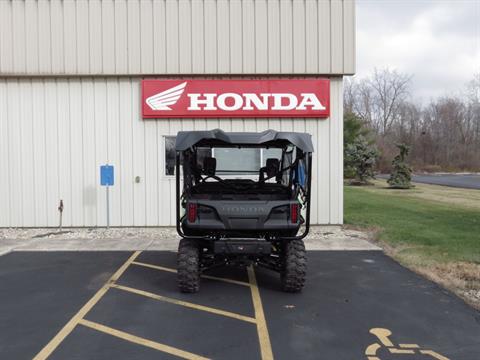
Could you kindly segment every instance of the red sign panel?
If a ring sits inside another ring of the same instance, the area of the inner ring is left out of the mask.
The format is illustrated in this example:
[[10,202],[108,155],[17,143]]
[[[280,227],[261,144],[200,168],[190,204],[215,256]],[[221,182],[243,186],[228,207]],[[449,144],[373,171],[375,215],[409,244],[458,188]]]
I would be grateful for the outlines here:
[[203,118],[216,117],[312,117],[322,118],[329,117],[330,99],[330,84],[328,79],[240,80],[211,80],[180,79],[176,80],[142,80],[142,114],[144,118],[190,118],[199,117]]

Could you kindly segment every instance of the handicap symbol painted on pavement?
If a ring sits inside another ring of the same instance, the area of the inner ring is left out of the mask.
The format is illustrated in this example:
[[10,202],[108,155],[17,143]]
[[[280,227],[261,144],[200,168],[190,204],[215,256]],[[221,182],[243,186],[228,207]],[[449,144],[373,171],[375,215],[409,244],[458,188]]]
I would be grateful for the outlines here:
[[428,349],[422,349],[419,345],[415,344],[398,344],[398,346],[394,345],[389,338],[392,334],[390,330],[383,328],[370,328],[370,333],[376,336],[378,340],[378,342],[373,343],[366,348],[365,353],[367,360],[381,360],[377,355],[377,351],[383,347],[387,349],[392,354],[404,355],[407,354],[413,355],[418,354],[429,356],[433,359],[440,360],[448,360],[450,359],[432,350]]

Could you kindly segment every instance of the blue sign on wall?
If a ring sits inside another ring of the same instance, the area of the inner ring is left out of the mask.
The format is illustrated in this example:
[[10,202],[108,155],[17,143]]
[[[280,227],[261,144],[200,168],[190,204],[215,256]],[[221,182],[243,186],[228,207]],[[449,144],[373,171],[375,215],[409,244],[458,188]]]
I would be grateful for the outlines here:
[[100,168],[101,186],[113,186],[114,184],[114,167],[111,165],[101,165]]

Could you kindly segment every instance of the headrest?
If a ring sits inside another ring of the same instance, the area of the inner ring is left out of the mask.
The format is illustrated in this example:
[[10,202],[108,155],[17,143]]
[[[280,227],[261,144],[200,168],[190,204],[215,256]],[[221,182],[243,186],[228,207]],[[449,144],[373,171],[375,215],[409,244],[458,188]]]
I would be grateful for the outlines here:
[[276,158],[268,158],[266,161],[266,169],[267,177],[272,177],[276,175],[278,173],[279,169],[279,160]]
[[203,173],[208,176],[214,176],[216,171],[216,158],[210,157],[205,157],[203,163]]

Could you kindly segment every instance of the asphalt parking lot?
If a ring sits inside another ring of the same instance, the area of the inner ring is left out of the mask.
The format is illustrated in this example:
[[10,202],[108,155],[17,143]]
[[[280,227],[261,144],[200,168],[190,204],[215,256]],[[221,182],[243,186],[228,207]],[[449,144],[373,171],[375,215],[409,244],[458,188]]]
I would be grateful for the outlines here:
[[472,189],[480,189],[480,174],[442,174],[440,175],[414,175],[412,179],[415,182],[430,184],[447,186],[454,187]]
[[480,353],[480,315],[449,292],[405,269],[379,251],[309,251],[309,278],[302,294],[287,294],[280,292],[278,275],[262,269],[218,269],[204,277],[200,293],[192,295],[181,294],[177,291],[175,277],[175,253],[166,251],[146,251],[142,252],[14,252],[0,257],[0,359],[205,359],[362,359],[372,360],[399,359],[441,359],[476,360]]
[[[417,176],[415,173],[412,177],[412,181],[415,182],[436,185],[446,186],[459,188],[474,189],[480,189],[480,174],[418,174]],[[376,177],[383,179],[388,179],[390,175],[386,174],[381,174]]]

